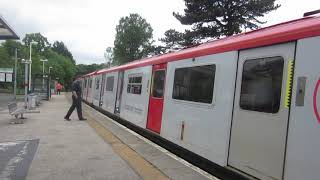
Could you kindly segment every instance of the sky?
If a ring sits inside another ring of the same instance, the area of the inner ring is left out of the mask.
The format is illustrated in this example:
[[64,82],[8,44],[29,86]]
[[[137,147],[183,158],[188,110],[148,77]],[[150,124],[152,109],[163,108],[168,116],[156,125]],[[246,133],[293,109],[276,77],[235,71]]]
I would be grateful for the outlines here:
[[[178,12],[182,13],[185,6],[183,0],[93,0],[0,0],[0,13],[14,30],[17,32],[21,39],[28,33],[35,33],[39,32],[47,38],[51,44],[56,40],[64,42],[73,55],[77,64],[84,64],[101,63],[105,62],[104,57],[104,52],[107,47],[113,47],[114,38],[116,33],[115,29],[121,17],[127,16],[131,13],[137,13],[147,20],[152,25],[154,39],[157,40],[162,37],[165,31],[172,28],[182,32],[187,27],[180,24],[178,20],[173,17],[172,12]],[[280,8],[268,14],[260,20],[267,21],[267,23],[261,26],[263,27],[290,20],[301,18],[305,12],[315,10],[320,8],[320,0],[277,0],[276,3],[281,4]]]

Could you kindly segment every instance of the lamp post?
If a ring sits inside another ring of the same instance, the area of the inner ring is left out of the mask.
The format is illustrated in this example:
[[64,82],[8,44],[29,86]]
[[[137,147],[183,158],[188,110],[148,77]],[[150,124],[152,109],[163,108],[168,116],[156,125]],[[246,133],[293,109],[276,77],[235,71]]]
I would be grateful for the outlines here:
[[49,69],[49,76],[50,74],[50,70],[54,67],[50,66]]
[[53,67],[50,66],[49,68],[49,72],[48,70],[49,78],[48,76],[49,80],[49,96],[47,97],[51,98],[51,86],[50,88],[51,84],[51,71],[50,71]]
[[24,104],[26,110],[27,108],[27,103],[28,87],[28,68],[30,61],[23,59],[20,61],[25,64],[25,79],[24,83],[25,91]]
[[17,77],[17,59],[18,61],[17,54],[18,48],[16,48],[15,51],[15,62],[14,77],[14,98],[16,101],[16,91]]
[[29,69],[30,69],[29,72],[29,86],[28,90],[31,91],[31,78],[32,64],[32,44],[36,44],[34,45],[39,44],[37,42],[33,41],[31,41],[29,47],[30,45],[30,51],[29,66],[30,66]]
[[47,60],[49,59],[40,59],[41,62],[43,62],[43,69],[42,82],[42,90],[44,90],[44,63],[49,61]]

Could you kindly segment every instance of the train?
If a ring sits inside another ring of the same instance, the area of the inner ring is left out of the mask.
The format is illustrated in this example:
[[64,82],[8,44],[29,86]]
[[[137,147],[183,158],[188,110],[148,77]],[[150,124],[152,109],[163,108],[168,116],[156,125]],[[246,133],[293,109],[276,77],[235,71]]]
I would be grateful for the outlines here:
[[278,180],[287,180],[316,179],[320,178],[320,117],[319,113],[320,103],[319,91],[320,81],[320,17],[318,13],[309,16],[205,43],[178,51],[134,61],[126,64],[95,71],[79,77],[82,86],[83,100],[94,107],[120,118],[128,123],[153,135],[184,149],[212,163],[213,167],[207,167],[207,169],[222,168],[240,175],[249,179]]

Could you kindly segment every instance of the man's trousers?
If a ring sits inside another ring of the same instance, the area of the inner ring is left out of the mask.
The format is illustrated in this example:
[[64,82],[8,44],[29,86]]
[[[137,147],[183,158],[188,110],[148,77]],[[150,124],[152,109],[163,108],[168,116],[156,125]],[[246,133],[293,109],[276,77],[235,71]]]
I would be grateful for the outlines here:
[[66,116],[65,117],[69,119],[69,118],[76,107],[78,116],[79,119],[83,119],[82,112],[82,108],[81,104],[82,102],[81,97],[75,98],[72,94],[72,103],[71,107],[70,107],[68,112]]

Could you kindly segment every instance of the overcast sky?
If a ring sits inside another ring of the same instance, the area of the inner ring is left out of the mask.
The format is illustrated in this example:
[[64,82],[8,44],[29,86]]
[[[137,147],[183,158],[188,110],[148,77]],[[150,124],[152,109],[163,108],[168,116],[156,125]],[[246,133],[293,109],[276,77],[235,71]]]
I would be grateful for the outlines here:
[[[63,41],[72,53],[77,63],[83,63],[87,64],[104,62],[103,55],[106,47],[113,46],[115,34],[115,28],[120,18],[126,16],[130,13],[138,13],[149,22],[154,30],[153,34],[155,39],[162,37],[165,31],[172,28],[182,31],[185,28],[172,16],[172,12],[183,12],[184,4],[184,0],[88,0],[0,0],[0,13],[17,33],[22,39],[26,33],[34,33],[39,32],[45,36],[52,43],[56,40]],[[279,9],[267,15],[263,20],[269,22],[265,26],[302,17],[304,12],[315,10],[320,8],[320,0],[277,0],[276,2],[282,5]]]

